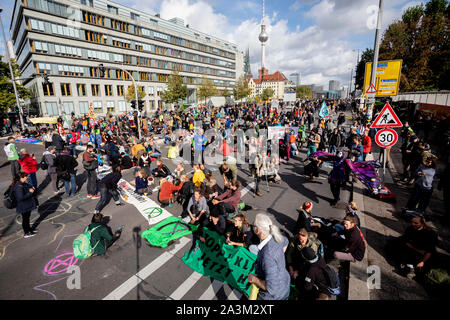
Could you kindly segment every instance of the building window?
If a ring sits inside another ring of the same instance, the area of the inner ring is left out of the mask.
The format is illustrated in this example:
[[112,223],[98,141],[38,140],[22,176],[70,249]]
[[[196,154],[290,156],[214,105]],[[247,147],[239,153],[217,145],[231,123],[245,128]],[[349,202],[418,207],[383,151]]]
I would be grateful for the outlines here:
[[117,88],[117,95],[120,96],[125,96],[124,90],[124,86],[122,85],[118,85]]
[[46,102],[45,104],[48,116],[55,116],[59,115],[58,107],[57,106],[56,102]]
[[150,110],[154,110],[155,108],[155,101],[154,100],[150,100],[149,102],[150,108]]
[[85,31],[85,36],[87,41],[99,43],[102,43],[102,45],[105,41],[103,35],[99,33],[90,31]]
[[53,83],[45,84],[44,83],[42,84],[43,88],[44,96],[52,96],[56,95],[54,93],[54,87]]
[[79,102],[79,106],[80,114],[88,114],[89,112],[89,103],[87,102]]
[[70,83],[61,83],[60,86],[61,88],[61,92],[62,96],[71,96],[71,88]]
[[92,96],[100,96],[100,85],[96,84],[92,84],[91,87],[92,92]]
[[113,94],[112,85],[105,85],[105,95],[108,96],[113,96]]
[[93,104],[93,109],[95,113],[101,113],[103,112],[102,105],[101,101],[94,101]]
[[86,89],[86,85],[84,84],[77,84],[77,88],[78,96],[86,96],[87,94]]
[[139,19],[139,15],[132,12],[130,14],[131,19],[134,20],[138,20]]
[[44,53],[48,52],[48,47],[47,43],[43,42],[35,41],[32,42],[32,47],[34,52],[39,52],[37,53],[44,52]]
[[114,103],[114,101],[107,101],[107,113],[109,112],[114,113],[115,108]]
[[124,101],[119,101],[118,104],[118,111],[121,112],[126,112],[126,102]]
[[100,77],[100,73],[98,68],[96,67],[90,67],[90,76],[93,77],[98,78]]
[[63,105],[63,109],[65,113],[65,114],[70,115],[73,111],[74,113],[74,107],[73,102],[64,102]]
[[149,96],[153,96],[154,94],[154,87],[149,87]]
[[107,5],[108,12],[111,13],[118,15],[118,8],[116,7],[110,6],[112,5]]

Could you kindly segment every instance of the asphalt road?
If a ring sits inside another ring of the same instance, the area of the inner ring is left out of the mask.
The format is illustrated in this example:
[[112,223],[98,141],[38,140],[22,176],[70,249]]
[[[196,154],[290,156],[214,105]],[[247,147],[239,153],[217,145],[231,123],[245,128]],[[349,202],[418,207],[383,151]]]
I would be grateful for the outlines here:
[[[109,226],[113,229],[124,224],[123,236],[103,255],[76,262],[71,256],[73,239],[89,224],[97,201],[86,198],[86,185],[82,167],[80,162],[77,178],[82,189],[72,199],[54,196],[49,185],[39,197],[41,208],[32,212],[32,222],[41,219],[35,237],[24,239],[20,223],[21,217],[16,215],[14,210],[9,210],[0,205],[0,299],[65,300],[76,300],[80,299],[99,300],[103,299],[142,300],[190,299],[195,300],[226,300],[245,299],[239,292],[228,285],[196,273],[181,261],[182,256],[192,247],[192,235],[186,236],[164,249],[147,246],[143,241],[141,247],[137,249],[133,230],[138,227],[143,231],[150,227],[148,223],[132,204],[116,207],[112,200],[102,213],[110,217]],[[311,182],[302,175],[305,152],[304,148],[298,155],[280,167],[281,184],[267,186],[264,180],[260,187],[264,197],[258,197],[254,195],[247,165],[240,166],[238,174],[243,183],[244,201],[257,209],[246,212],[251,223],[257,213],[264,212],[270,215],[277,225],[289,233],[293,230],[297,217],[297,209],[306,199],[314,203],[313,215],[332,218],[343,218],[345,203],[349,197],[349,190],[341,192],[341,201],[335,209],[328,203],[333,199],[326,177],[330,169],[322,166],[320,176]],[[1,175],[0,190],[6,191],[11,179],[10,168],[4,152],[0,152]],[[64,271],[70,264],[79,266],[81,273],[81,289],[69,287],[67,281],[70,274]],[[18,149],[25,147],[40,160],[44,148],[40,145],[17,143]],[[181,208],[178,204],[166,209],[176,217],[181,213]],[[217,169],[214,173],[220,187],[224,184]],[[132,169],[124,173],[124,179],[132,181]],[[38,170],[38,185],[43,181],[45,172]],[[174,167],[170,160],[164,160],[172,171]],[[162,145],[163,155],[167,155],[167,148]],[[192,169],[188,164],[185,169],[188,173]],[[157,192],[150,197],[155,201]]]

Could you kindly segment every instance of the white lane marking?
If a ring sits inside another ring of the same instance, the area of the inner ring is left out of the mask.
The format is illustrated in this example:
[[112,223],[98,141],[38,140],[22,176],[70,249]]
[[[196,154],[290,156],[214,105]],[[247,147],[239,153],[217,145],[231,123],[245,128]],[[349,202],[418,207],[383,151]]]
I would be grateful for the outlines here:
[[165,252],[158,257],[145,267],[136,274],[131,277],[121,285],[112,292],[106,296],[103,300],[119,300],[121,299],[139,284],[139,283],[147,278],[162,266],[188,243],[192,240],[186,237],[182,237],[178,243],[169,251]]
[[216,296],[219,290],[223,287],[224,283],[221,282],[217,280],[213,280],[213,281],[209,287],[206,290],[199,299],[200,300],[213,300]]
[[203,275],[195,271],[194,271],[167,299],[179,300],[183,298],[188,291],[203,277]]
[[228,296],[228,300],[241,300],[242,296],[242,293],[238,291],[235,289],[233,289]]

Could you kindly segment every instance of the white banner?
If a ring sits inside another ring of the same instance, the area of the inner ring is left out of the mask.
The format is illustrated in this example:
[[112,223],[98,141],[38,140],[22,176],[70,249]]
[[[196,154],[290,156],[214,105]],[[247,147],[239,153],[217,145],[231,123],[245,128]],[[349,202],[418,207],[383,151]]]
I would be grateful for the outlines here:
[[166,210],[160,207],[161,206],[146,196],[135,193],[135,188],[131,185],[125,180],[121,179],[118,184],[118,189],[119,193],[124,201],[128,203],[133,204],[147,221],[148,221],[149,225],[154,225],[167,218],[173,216],[173,215]]
[[[268,131],[268,140],[273,140],[274,136],[278,136],[278,139],[283,139],[285,134],[286,126],[271,126],[273,127],[268,127],[267,133]],[[289,131],[293,131],[295,136],[297,137],[299,127],[289,127],[287,128],[291,130]]]

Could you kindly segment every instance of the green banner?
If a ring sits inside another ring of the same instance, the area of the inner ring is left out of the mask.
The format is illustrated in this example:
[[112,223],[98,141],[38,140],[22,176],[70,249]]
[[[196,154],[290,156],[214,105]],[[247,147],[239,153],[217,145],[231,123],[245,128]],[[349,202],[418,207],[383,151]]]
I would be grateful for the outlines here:
[[198,227],[193,225],[188,224],[184,222],[180,219],[176,217],[169,217],[151,228],[146,230],[142,233],[141,237],[147,240],[150,245],[155,246],[162,247],[166,247],[173,241],[184,236],[192,233],[196,231]]
[[204,275],[218,280],[228,284],[232,287],[249,296],[251,286],[247,279],[249,273],[255,274],[254,270],[254,266],[257,256],[241,246],[231,246],[225,243],[226,239],[215,232],[209,230],[205,227],[203,230],[204,243],[197,239],[194,249],[186,253],[182,259],[190,268]]

